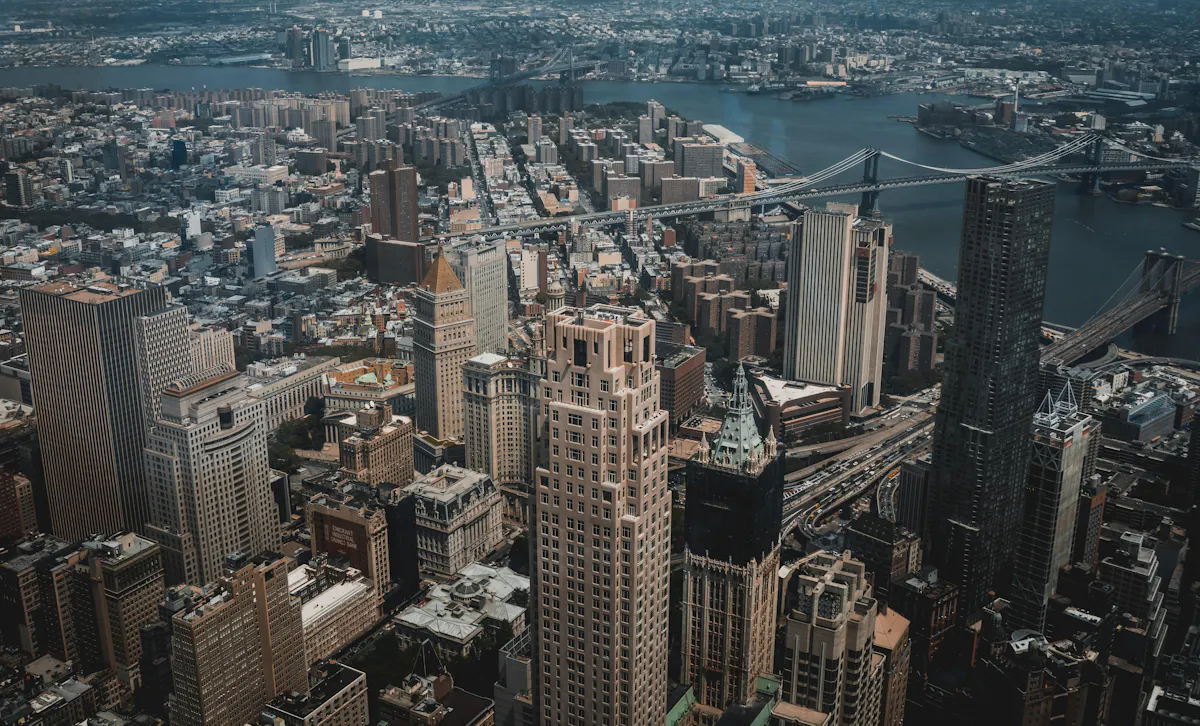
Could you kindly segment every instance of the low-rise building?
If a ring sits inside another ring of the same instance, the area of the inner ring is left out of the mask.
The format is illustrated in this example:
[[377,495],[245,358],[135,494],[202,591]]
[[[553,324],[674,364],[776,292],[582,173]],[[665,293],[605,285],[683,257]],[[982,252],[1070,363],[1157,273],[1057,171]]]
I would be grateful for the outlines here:
[[250,395],[263,401],[265,405],[266,430],[272,431],[286,421],[303,417],[305,405],[310,398],[319,397],[324,393],[323,375],[339,365],[340,359],[336,357],[312,356],[298,356],[294,358],[251,363],[244,372],[249,379],[247,391]]
[[412,644],[429,640],[439,652],[457,657],[471,655],[477,638],[489,633],[518,633],[525,629],[526,606],[516,602],[528,602],[530,579],[505,567],[495,568],[473,562],[464,568],[454,583],[434,585],[421,600],[407,608],[394,618],[398,634]]
[[409,415],[413,412],[415,384],[412,363],[392,359],[368,358],[362,360],[337,366],[324,374],[326,412],[331,413],[344,410],[358,410],[370,404],[390,406],[394,414]]
[[353,567],[335,565],[321,556],[314,564],[300,566],[288,573],[289,594],[302,602],[301,614],[306,662],[311,664],[330,657],[368,631],[375,622],[379,605],[374,584]]
[[368,710],[368,691],[365,673],[341,663],[331,662],[320,665],[310,677],[315,681],[307,695],[289,693],[279,695],[264,706],[262,714],[274,726],[367,726],[370,722]]

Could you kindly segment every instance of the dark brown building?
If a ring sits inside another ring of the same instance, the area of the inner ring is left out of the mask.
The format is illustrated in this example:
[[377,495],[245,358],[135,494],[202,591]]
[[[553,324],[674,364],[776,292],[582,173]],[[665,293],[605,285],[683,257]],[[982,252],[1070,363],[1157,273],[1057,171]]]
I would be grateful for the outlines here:
[[373,233],[367,236],[365,243],[365,264],[367,277],[371,282],[406,286],[419,282],[423,277],[426,269],[425,252],[425,245],[418,242],[404,241],[385,238],[383,234]]
[[659,343],[658,348],[659,356],[656,363],[656,367],[660,374],[660,399],[662,407],[669,412],[672,427],[676,427],[702,407],[705,397],[705,387],[704,376],[706,353],[704,348],[689,346],[677,346]]
[[777,317],[767,308],[757,308],[745,310],[732,310],[727,313],[726,329],[728,345],[728,358],[735,362],[749,356],[770,357],[775,350],[777,334]]
[[910,623],[909,633],[912,644],[911,658],[912,670],[921,675],[928,674],[930,661],[945,642],[954,626],[958,603],[958,585],[940,579],[936,569],[926,567],[915,575],[894,584],[889,595],[889,607],[902,614]]
[[418,202],[419,188],[416,168],[411,166],[393,166],[372,172],[368,176],[371,193],[372,231],[387,237],[409,242],[419,242]]
[[847,527],[846,544],[856,558],[864,563],[872,578],[875,598],[886,604],[893,583],[920,569],[921,559],[920,539],[913,533],[874,514],[863,513]]

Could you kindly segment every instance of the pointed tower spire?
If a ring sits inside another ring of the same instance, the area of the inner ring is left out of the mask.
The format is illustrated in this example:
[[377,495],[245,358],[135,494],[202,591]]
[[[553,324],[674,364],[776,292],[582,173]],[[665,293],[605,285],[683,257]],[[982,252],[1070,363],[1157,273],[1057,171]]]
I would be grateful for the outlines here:
[[1051,416],[1055,413],[1055,403],[1054,398],[1051,392],[1047,390],[1044,397],[1038,412],[1040,415]]
[[761,455],[763,451],[763,440],[759,433],[752,404],[749,398],[747,381],[744,367],[740,363],[734,378],[734,392],[720,431],[713,441],[711,459],[715,464],[725,467],[744,471],[756,468],[761,462]]

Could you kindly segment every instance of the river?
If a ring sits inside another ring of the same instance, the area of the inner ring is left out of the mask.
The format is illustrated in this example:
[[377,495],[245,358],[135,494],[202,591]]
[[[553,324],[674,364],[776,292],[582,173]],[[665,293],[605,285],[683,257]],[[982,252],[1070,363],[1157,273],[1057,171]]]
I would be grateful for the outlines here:
[[[889,120],[889,115],[915,115],[917,104],[930,98],[911,94],[797,103],[741,94],[721,93],[717,85],[594,81],[585,83],[585,102],[644,101],[653,98],[687,117],[721,125],[809,171],[819,170],[868,146],[926,164],[950,168],[980,168],[997,163],[951,142],[930,138],[905,123]],[[1180,226],[1191,215],[1182,211],[1118,204],[1105,198],[1079,195],[1072,185],[1059,184],[1044,319],[1067,325],[1080,325],[1104,305],[1140,262],[1146,248],[1160,248],[1200,260],[1200,235]],[[349,90],[355,86],[455,92],[480,82],[469,78],[373,76],[358,77],[249,68],[140,66],[109,68],[0,68],[0,87],[54,82],[68,88],[275,88],[308,93]],[[946,279],[955,280],[962,205],[962,187],[955,184],[887,191],[880,196],[882,215],[894,223],[896,246],[920,254],[924,266]],[[1200,293],[1185,300],[1177,336],[1124,337],[1120,342],[1143,352],[1200,359]],[[908,176],[914,171],[886,158],[881,166],[881,176]]]

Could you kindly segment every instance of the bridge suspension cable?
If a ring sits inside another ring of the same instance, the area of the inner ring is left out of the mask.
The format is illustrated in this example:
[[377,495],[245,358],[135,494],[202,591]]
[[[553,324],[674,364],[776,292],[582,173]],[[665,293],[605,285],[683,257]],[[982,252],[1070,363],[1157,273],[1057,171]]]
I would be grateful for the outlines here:
[[920,168],[950,174],[1000,174],[1016,172],[1027,168],[1039,166],[1077,152],[1084,148],[1094,139],[1094,135],[1085,135],[1040,156],[1001,166],[970,169],[962,169],[938,167],[911,161],[883,151],[878,152],[887,158]]
[[771,188],[762,192],[757,192],[752,195],[746,195],[745,199],[750,200],[775,197],[780,194],[798,190],[806,186],[822,182],[828,179],[841,174],[858,165],[877,152],[869,149],[861,149],[853,155],[842,160],[827,168],[807,176]]

